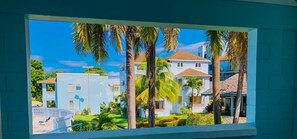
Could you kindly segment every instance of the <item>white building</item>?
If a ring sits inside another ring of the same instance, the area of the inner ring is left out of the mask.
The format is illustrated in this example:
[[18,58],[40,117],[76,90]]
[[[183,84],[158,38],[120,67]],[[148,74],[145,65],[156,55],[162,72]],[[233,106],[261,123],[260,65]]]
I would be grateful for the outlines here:
[[76,73],[58,73],[56,78],[50,78],[46,80],[39,81],[42,85],[43,107],[47,108],[50,107],[56,107],[56,108],[69,110],[73,112],[80,112],[85,109],[90,108],[92,114],[96,114],[100,113],[100,104],[107,104],[112,101],[116,101],[120,91],[119,84],[119,78],[112,77],[106,76],[101,76],[98,74]]
[[[210,60],[204,58],[184,51],[178,51],[166,58],[170,66],[169,70],[177,77],[177,82],[182,86],[186,83],[186,77],[191,76],[195,76],[201,78],[203,81],[203,85],[199,94],[195,89],[194,93],[193,112],[202,112],[207,105],[209,100],[209,96],[201,96],[201,93],[209,89],[209,80],[211,76],[208,73],[208,69],[210,62]],[[178,101],[174,104],[172,104],[166,100],[160,99],[156,101],[155,111],[158,116],[164,116],[169,115],[172,113],[180,113],[180,108],[188,106],[191,101],[192,101],[191,97],[191,89],[182,87],[179,94]],[[146,74],[145,70],[138,70],[137,68],[139,64],[145,61],[145,54],[141,53],[135,61],[135,71],[136,77],[140,74]],[[120,70],[121,90],[126,90],[126,75],[125,66],[123,65]]]

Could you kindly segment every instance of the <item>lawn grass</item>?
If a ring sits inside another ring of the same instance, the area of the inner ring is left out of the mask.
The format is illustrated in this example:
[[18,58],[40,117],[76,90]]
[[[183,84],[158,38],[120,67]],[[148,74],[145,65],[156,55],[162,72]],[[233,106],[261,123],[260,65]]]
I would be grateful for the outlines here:
[[79,120],[92,121],[92,119],[96,118],[96,115],[77,115],[77,113],[74,117],[75,120]]

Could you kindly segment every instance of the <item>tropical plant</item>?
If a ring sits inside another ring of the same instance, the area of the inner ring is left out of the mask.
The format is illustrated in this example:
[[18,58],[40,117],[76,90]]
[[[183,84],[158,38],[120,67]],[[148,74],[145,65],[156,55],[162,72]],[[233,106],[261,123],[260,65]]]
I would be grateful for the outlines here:
[[31,89],[32,97],[36,99],[38,101],[42,102],[42,89],[41,84],[37,83],[38,81],[46,79],[45,74],[42,62],[37,60],[31,60],[30,62],[31,80]]
[[92,68],[88,68],[83,71],[83,73],[88,73],[99,74],[101,76],[105,75],[105,70],[103,68],[99,67],[94,67]]
[[197,91],[197,96],[199,95],[202,85],[203,87],[203,82],[200,78],[194,77],[186,77],[186,84],[182,87],[191,88],[192,103],[191,101],[190,106],[191,111],[193,111],[192,108],[193,108],[194,98],[194,89],[198,90]]
[[238,85],[237,89],[237,93],[235,107],[235,111],[233,119],[233,123],[238,123],[239,121],[240,107],[243,88],[243,82],[246,71],[247,59],[248,38],[248,33],[246,32],[230,32],[228,38],[227,55],[230,59],[230,61],[234,70],[236,71],[238,70],[237,68],[239,67]]
[[57,73],[62,73],[62,71],[58,70],[56,70],[50,73],[46,74],[46,78],[56,78],[57,77]]
[[134,61],[133,46],[138,46],[140,45],[139,37],[137,37],[138,28],[134,26],[128,26],[106,25],[91,24],[79,23],[75,23],[73,26],[73,35],[75,46],[75,48],[79,54],[92,54],[94,58],[98,63],[108,57],[107,48],[107,42],[108,38],[112,38],[112,42],[115,43],[116,49],[118,53],[122,53],[122,36],[125,36],[126,46],[126,62],[127,84],[127,90],[126,90],[128,110],[128,128],[136,128],[135,96],[135,90],[134,67]]
[[[176,103],[179,93],[180,87],[178,83],[174,80],[174,75],[170,72],[169,71],[169,65],[166,60],[161,58],[157,58],[156,60],[156,64],[155,73],[156,73],[155,92],[156,92],[155,97],[157,99],[165,99],[172,103]],[[148,77],[145,75],[140,75],[136,81],[136,92],[137,96],[136,99],[138,103],[147,103],[149,100],[149,94]],[[143,63],[137,68],[142,69],[146,69],[146,65],[147,64]]]
[[214,119],[214,123],[217,124],[221,124],[221,120],[220,115],[221,117],[220,98],[220,61],[219,56],[220,58],[220,53],[223,49],[223,35],[224,33],[220,31],[208,31],[206,32],[208,39],[211,53],[212,59],[213,71],[212,75],[213,81],[212,87],[213,91],[213,103],[214,109],[213,107]]
[[[156,79],[155,70],[155,49],[156,43],[158,36],[159,28],[155,27],[141,27],[140,30],[140,37],[145,47],[146,51],[147,70],[148,84],[148,90],[149,94],[148,103],[148,109],[149,127],[154,127],[155,125],[155,107],[154,109],[155,103],[155,90],[156,82],[155,84]],[[178,42],[177,37],[178,37],[179,29],[175,28],[162,28],[163,38],[163,44],[164,48],[168,51],[177,49]]]

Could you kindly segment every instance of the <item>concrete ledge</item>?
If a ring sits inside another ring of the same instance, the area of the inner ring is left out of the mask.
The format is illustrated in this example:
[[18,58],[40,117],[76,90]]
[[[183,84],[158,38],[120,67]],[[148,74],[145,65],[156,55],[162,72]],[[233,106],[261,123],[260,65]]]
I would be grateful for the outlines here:
[[145,139],[185,139],[220,138],[244,137],[256,136],[257,130],[254,126],[247,124],[228,124],[224,125],[220,125],[200,126],[194,126],[174,127],[152,128],[139,129],[127,130],[105,131],[85,132],[61,133],[32,135],[31,139],[107,139],[105,138],[112,139],[140,139],[138,138]]

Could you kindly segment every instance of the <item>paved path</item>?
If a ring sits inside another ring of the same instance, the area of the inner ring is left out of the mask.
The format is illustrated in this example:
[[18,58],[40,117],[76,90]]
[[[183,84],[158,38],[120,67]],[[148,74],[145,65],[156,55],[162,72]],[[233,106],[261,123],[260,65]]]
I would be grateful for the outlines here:
[[[232,124],[233,122],[233,117],[231,116],[222,116],[224,121],[224,124]],[[239,119],[239,123],[246,123],[246,117],[240,117]]]

